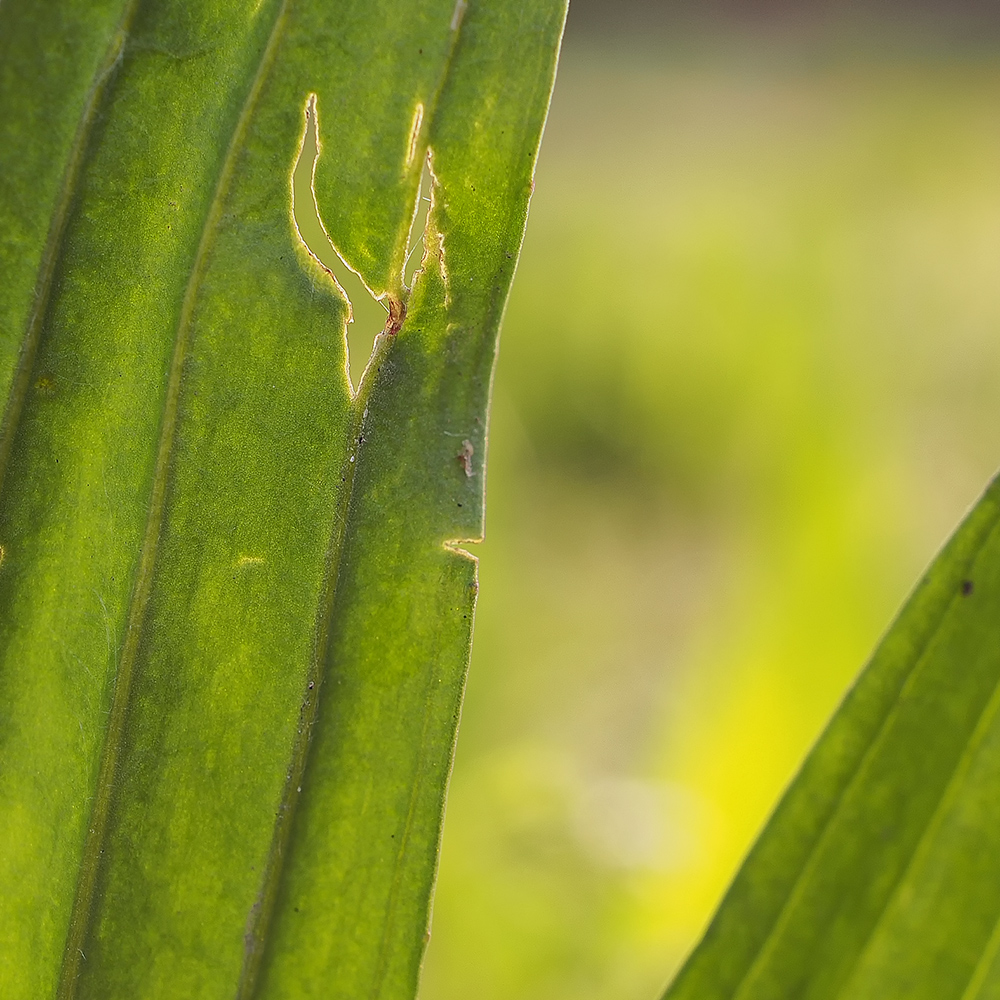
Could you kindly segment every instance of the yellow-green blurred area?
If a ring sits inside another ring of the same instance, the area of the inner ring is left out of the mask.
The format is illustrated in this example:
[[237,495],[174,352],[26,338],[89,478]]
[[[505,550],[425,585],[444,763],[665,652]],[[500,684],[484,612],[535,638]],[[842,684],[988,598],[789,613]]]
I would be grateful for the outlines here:
[[944,30],[933,18],[808,22],[780,16],[656,31],[573,31],[573,14],[543,148],[524,250],[503,330],[490,439],[487,540],[481,547],[481,591],[472,665],[450,796],[422,1000],[652,1000],[697,938],[776,799],[920,573],[1000,461],[1000,32]]

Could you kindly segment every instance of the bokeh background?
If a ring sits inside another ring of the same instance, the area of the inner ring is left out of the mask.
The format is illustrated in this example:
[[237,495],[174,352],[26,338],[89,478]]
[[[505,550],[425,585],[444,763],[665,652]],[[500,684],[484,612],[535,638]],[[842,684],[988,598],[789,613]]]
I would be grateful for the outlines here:
[[521,261],[503,330],[490,439],[487,539],[481,547],[481,592],[472,664],[449,804],[422,1000],[654,1000],[698,936],[778,796],[921,571],[1000,463],[1000,24],[990,4],[618,3],[574,0]]

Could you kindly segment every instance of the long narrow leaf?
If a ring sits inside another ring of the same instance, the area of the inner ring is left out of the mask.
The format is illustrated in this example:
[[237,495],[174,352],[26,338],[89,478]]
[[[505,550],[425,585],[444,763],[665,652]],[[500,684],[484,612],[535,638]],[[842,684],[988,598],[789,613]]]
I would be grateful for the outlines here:
[[[443,803],[472,629],[477,572],[461,541],[481,538],[487,407],[497,332],[519,249],[564,15],[562,0],[363,0],[4,1],[0,6],[0,574],[0,995],[6,998],[412,997],[423,950]],[[338,255],[386,305],[390,317],[356,394],[347,376],[345,297],[302,240],[293,216],[291,177],[310,115],[320,124],[316,203]],[[423,263],[411,290],[402,282],[409,232],[424,162],[434,176]]]

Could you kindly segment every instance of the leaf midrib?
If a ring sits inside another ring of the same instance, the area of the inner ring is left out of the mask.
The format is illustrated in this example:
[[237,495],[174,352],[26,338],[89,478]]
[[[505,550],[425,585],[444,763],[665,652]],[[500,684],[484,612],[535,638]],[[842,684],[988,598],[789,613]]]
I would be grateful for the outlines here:
[[[267,937],[281,885],[303,779],[308,764],[312,732],[318,713],[345,539],[348,532],[356,475],[362,461],[362,432],[370,397],[381,365],[388,356],[405,321],[408,302],[423,264],[416,269],[409,289],[402,280],[408,254],[404,253],[400,277],[401,300],[392,304],[385,328],[377,337],[349,409],[350,417],[346,449],[341,470],[342,490],[335,512],[318,615],[314,651],[301,706],[298,728],[259,893],[252,914],[246,938],[245,958],[235,1000],[253,1000],[256,993]],[[419,787],[419,779],[410,791],[407,816],[396,853],[396,871],[388,901],[386,925],[381,940],[369,996],[376,998],[388,968],[389,931],[399,883],[399,864],[407,848]],[[463,0],[458,0],[452,22],[450,44],[436,88],[426,104],[416,159],[422,161],[428,155],[429,139],[441,96],[449,76],[464,18]],[[427,214],[424,236],[431,221],[431,211]],[[317,146],[321,142],[317,126]]]
[[[113,696],[85,847],[82,856],[56,1000],[74,1000],[83,945],[90,929],[97,876],[107,834],[107,828],[124,727],[128,714],[134,669],[139,648],[146,607],[152,588],[175,442],[182,374],[190,340],[191,319],[209,252],[233,174],[236,158],[281,36],[289,1],[282,0],[230,141],[203,226],[179,314],[167,384],[155,467],[139,561],[128,610],[122,652],[115,676]],[[139,6],[139,0],[131,0],[129,19],[118,32],[119,52],[124,48],[131,20]],[[26,389],[31,370],[24,379]]]

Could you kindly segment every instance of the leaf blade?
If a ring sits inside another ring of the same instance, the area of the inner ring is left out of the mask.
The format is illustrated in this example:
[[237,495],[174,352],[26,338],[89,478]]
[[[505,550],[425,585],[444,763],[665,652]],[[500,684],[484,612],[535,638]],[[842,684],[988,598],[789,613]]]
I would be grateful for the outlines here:
[[[442,443],[423,438],[443,411],[475,414],[483,441],[495,336],[512,270],[471,269],[489,280],[490,311],[465,312],[467,341],[451,333],[442,295],[427,293],[398,338],[415,346],[409,385],[427,412],[391,401],[394,380],[383,374],[387,454],[363,459],[354,440],[368,396],[352,397],[346,375],[343,301],[298,241],[290,211],[290,175],[309,91],[329,108],[349,79],[354,93],[385,94],[386,51],[400,66],[390,101],[370,106],[368,155],[349,133],[326,143],[325,158],[347,217],[376,220],[335,234],[349,248],[353,239],[389,275],[408,227],[421,167],[405,160],[414,100],[433,108],[452,46],[454,6],[381,4],[344,5],[346,32],[323,4],[265,2],[141,8],[88,153],[29,394],[12,453],[12,476],[0,499],[0,543],[9,542],[0,577],[0,685],[25,685],[0,732],[8,783],[0,795],[53,829],[61,877],[46,872],[49,859],[16,838],[4,862],[33,896],[22,911],[0,903],[9,926],[42,920],[51,957],[72,925],[62,985],[66,997],[257,995],[256,967],[269,924],[258,908],[282,820],[318,681],[329,656],[373,641],[370,591],[398,602],[415,569],[405,560],[380,562],[358,541],[363,527],[347,479],[365,475],[374,540],[382,545],[379,501],[397,488],[401,460],[421,516],[395,517],[393,528],[417,531],[404,549],[424,556],[423,589],[409,596],[426,642],[400,630],[394,656],[414,667],[413,704],[376,685],[401,725],[397,757],[371,761],[367,780],[393,791],[375,826],[399,823],[409,830],[406,865],[391,866],[380,897],[407,896],[395,916],[375,912],[363,941],[342,936],[314,968],[315,976],[379,996],[412,996],[422,951],[441,810],[471,632],[473,564],[440,543],[482,532],[482,447],[471,478]],[[529,156],[514,166],[529,182],[554,69],[563,5],[538,4],[544,33],[526,39],[535,53],[531,110],[519,109]],[[338,601],[339,531],[357,554],[344,565],[372,569],[354,593],[360,616],[356,632],[335,622],[329,651],[321,640],[326,603]],[[55,985],[28,981],[20,967],[59,973],[25,946],[0,972],[5,996],[51,995]],[[437,379],[435,350],[472,353],[476,377]],[[94,883],[80,882],[76,920],[69,920],[67,902],[89,823]],[[505,197],[515,255],[523,228],[530,182]],[[10,783],[34,781],[41,747],[51,787],[25,799]],[[299,938],[269,949],[270,958],[302,967],[304,942]],[[459,517],[437,510],[455,478],[469,509]],[[347,821],[343,841],[366,849],[373,825]],[[41,721],[31,707],[56,687],[60,709]],[[134,678],[113,691],[120,653],[134,658]],[[400,372],[406,362],[393,332],[380,341]],[[351,712],[334,700],[352,725],[373,708],[363,696]],[[103,773],[98,773],[109,707],[114,718]],[[325,824],[321,845],[327,867],[338,858]],[[365,188],[349,181],[366,173],[389,180]],[[337,891],[325,904],[343,912],[350,893]],[[507,4],[497,28],[515,26],[514,5]],[[412,48],[437,54],[437,61],[412,59]],[[275,986],[287,997],[307,986]],[[157,94],[173,94],[166,114]],[[407,446],[393,454],[392,434]]]

